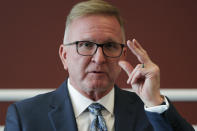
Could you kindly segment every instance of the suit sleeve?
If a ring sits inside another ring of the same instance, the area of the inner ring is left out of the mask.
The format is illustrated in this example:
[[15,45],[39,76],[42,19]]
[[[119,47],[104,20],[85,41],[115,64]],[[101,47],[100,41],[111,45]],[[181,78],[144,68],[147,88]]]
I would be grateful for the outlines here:
[[169,109],[168,109],[163,113],[162,114],[150,112],[146,111],[146,114],[155,131],[160,131],[162,129],[168,130],[167,129],[169,130],[167,131],[195,131],[193,127],[184,119],[182,118],[176,110],[175,108],[169,100],[168,100],[170,104]]
[[168,120],[168,121],[172,127],[174,131],[195,131],[193,127],[183,118],[181,116],[176,110],[172,103],[169,101],[170,104],[169,109],[162,114],[164,118]]
[[146,114],[149,120],[149,121],[154,129],[154,131],[174,131],[172,128],[172,127],[168,121],[160,114],[159,113],[151,112],[146,111]]
[[13,104],[9,106],[6,117],[6,122],[5,126],[4,131],[22,131],[21,127],[20,126],[20,120],[17,109],[15,104]]

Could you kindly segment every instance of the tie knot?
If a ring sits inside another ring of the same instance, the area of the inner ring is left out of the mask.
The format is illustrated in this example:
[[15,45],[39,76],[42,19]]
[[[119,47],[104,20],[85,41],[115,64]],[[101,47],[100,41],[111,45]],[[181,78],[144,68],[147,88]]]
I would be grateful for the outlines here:
[[91,104],[88,108],[88,110],[94,115],[101,116],[101,110],[105,109],[104,108],[101,104],[97,103],[95,103]]

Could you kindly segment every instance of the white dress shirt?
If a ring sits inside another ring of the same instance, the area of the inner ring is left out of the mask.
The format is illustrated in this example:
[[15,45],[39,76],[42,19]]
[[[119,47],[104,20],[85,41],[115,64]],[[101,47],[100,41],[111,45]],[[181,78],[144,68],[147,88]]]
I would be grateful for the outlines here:
[[86,110],[88,106],[92,104],[93,103],[99,103],[104,106],[106,110],[102,110],[102,114],[105,120],[107,127],[108,130],[110,131],[114,131],[114,110],[114,88],[106,95],[97,101],[94,101],[84,96],[75,89],[70,83],[69,78],[68,80],[68,89],[72,104],[76,120],[78,129],[80,131],[88,131],[92,121],[93,121],[94,117],[94,115],[90,113],[90,112]]
[[[76,121],[77,123],[78,131],[88,131],[91,124],[91,123],[95,117],[95,116],[88,111],[87,112],[87,107],[93,103],[99,103],[104,106],[106,110],[102,110],[102,114],[105,120],[107,127],[108,130],[110,131],[114,131],[114,123],[115,119],[114,114],[114,88],[106,95],[97,101],[94,101],[84,96],[71,85],[69,79],[68,80],[68,89],[72,104],[75,116]],[[145,110],[148,111],[154,112],[161,113],[168,109],[169,106],[168,101],[167,103],[168,105],[154,106],[156,107],[146,108],[145,106]],[[165,97],[165,103],[167,100]]]

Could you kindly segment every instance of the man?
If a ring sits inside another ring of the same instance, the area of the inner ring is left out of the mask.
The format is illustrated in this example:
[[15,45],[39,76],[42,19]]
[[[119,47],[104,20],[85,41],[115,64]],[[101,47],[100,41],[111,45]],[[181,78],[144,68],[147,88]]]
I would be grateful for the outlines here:
[[[194,130],[176,111],[173,106],[165,97],[161,95],[159,90],[160,84],[159,67],[153,63],[146,52],[135,39],[125,42],[125,37],[123,23],[116,8],[106,2],[99,0],[92,0],[76,4],[71,11],[67,19],[64,41],[59,50],[59,54],[65,70],[69,72],[69,77],[56,91],[34,97],[11,105],[8,110],[6,122],[5,131],[86,131],[90,130],[113,131],[151,131],[155,130],[160,131],[169,131],[174,130],[187,131]],[[121,90],[115,84],[122,68],[128,75],[127,83],[130,84],[135,93]],[[125,59],[127,51],[131,51],[138,59],[140,64],[133,68]],[[126,44],[129,48],[129,50],[126,49]]]

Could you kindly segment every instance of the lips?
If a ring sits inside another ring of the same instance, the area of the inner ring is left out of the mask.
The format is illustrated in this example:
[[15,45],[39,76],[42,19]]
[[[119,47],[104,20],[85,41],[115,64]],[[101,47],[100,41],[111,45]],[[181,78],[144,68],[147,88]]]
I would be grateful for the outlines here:
[[106,69],[101,67],[93,67],[95,68],[91,68],[87,70],[87,73],[94,74],[108,74]]
[[107,72],[102,70],[90,70],[92,71],[88,71],[88,75],[89,74],[91,78],[95,79],[100,78],[98,79],[102,78],[102,79],[106,77],[107,76],[108,76]]
[[92,71],[88,73],[92,79],[96,80],[97,79],[101,79],[105,78],[105,77],[107,74],[105,72],[101,71]]
[[106,71],[100,70],[90,70],[92,71],[88,71],[88,73],[95,74],[106,74]]
[[91,73],[104,73],[106,72],[100,71],[91,71]]

